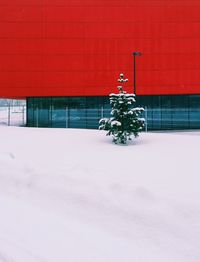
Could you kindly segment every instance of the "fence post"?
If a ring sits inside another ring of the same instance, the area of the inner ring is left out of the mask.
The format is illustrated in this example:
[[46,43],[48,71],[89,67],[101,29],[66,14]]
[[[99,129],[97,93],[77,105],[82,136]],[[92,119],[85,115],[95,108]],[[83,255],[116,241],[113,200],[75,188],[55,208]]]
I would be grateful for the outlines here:
[[103,105],[101,108],[101,118],[103,118],[104,112]]
[[24,113],[25,109],[24,111],[24,106],[23,104],[22,111],[22,124],[24,127]]
[[68,128],[68,108],[67,106],[65,111],[66,117],[66,128]]
[[37,107],[36,109],[36,125],[38,128],[39,118],[38,120],[39,116],[39,111]]
[[10,104],[9,102],[8,109],[8,126],[10,126],[10,113],[11,115],[10,108]]
[[145,108],[145,121],[146,119],[145,124],[145,132],[149,131],[148,130],[148,122],[147,115],[148,117],[147,110],[147,105]]

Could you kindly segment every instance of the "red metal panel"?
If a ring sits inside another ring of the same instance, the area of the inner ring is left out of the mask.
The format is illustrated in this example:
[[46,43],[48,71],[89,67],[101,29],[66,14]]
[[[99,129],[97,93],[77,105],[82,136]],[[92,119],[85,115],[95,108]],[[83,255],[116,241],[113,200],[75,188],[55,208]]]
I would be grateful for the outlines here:
[[191,94],[200,93],[200,53],[199,49],[200,43],[200,0],[194,0],[114,0],[8,0],[0,0],[0,97],[7,97],[91,95],[107,95],[111,92],[116,91],[116,80],[120,72],[124,72],[130,80],[126,91],[133,91],[133,51],[142,51],[142,56],[136,58],[137,66],[137,94]]
[[7,55],[2,55],[1,53],[0,58],[0,62],[1,60],[0,67],[0,71],[3,72],[25,72],[23,73],[34,71],[43,71],[43,57],[40,55],[21,55],[17,54]]
[[[44,32],[43,25],[40,23],[31,23],[23,22],[19,23],[13,22],[4,22],[0,23],[0,45],[3,38],[17,39],[20,38],[43,38],[44,36]],[[1,53],[1,49],[0,51]]]
[[1,6],[0,9],[0,22],[21,22],[23,21],[28,22],[39,21],[41,22],[43,14],[43,10],[42,6],[19,6]]
[[44,1],[45,0],[28,0],[30,1],[24,0],[0,0],[0,6],[12,6],[10,7],[17,6],[33,6],[37,5],[35,6],[42,5]]
[[[30,55],[28,54],[42,55],[43,53],[44,47],[44,43],[43,39],[39,39],[35,38],[36,39],[26,38],[0,38],[0,54],[7,55],[17,54],[21,54]],[[20,60],[17,62],[20,63]],[[0,63],[2,63],[1,60]]]

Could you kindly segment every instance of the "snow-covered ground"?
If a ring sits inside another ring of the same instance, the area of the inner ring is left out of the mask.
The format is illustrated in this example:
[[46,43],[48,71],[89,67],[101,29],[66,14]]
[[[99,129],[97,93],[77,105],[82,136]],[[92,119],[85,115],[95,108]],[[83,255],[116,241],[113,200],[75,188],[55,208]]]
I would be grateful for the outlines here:
[[0,127],[0,262],[132,262],[200,262],[200,179],[199,162],[200,132],[176,133],[142,133],[139,138],[127,146],[113,145],[110,137],[106,137],[104,131],[72,129],[40,129],[9,127]]

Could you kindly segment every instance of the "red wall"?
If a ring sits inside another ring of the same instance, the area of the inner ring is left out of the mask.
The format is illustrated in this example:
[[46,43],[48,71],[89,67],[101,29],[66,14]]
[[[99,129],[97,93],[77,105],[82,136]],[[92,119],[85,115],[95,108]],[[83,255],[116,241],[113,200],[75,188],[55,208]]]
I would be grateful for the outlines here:
[[117,77],[122,71],[129,79],[127,91],[133,90],[133,51],[140,51],[143,55],[137,58],[137,94],[183,94],[200,93],[200,0],[0,0],[0,97],[54,96],[83,95],[107,95],[111,92],[116,91]]

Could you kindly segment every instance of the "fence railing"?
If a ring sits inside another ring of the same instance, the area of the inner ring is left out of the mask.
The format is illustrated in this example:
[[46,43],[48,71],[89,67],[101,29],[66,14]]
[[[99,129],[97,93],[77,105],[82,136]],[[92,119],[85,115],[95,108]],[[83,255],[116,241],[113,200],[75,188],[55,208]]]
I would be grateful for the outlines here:
[[0,106],[0,125],[11,126],[25,126],[26,124],[26,106],[24,105],[9,105],[5,106]]
[[[102,108],[65,108],[61,109],[51,108],[41,109],[37,108],[30,111],[32,112],[29,116],[29,126],[44,127],[52,127],[75,128],[90,128],[94,129],[98,128],[98,123],[101,118],[106,117],[110,117],[110,108],[100,107]],[[200,129],[200,107],[192,108],[151,108],[145,107],[145,111],[140,116],[146,119],[145,131],[151,130],[180,129]],[[0,125],[15,126],[26,126],[26,105],[8,105],[6,106],[0,106]]]
[[[45,127],[52,127],[75,128],[88,128],[97,129],[99,125],[99,119],[106,117],[111,117],[110,113],[112,109],[103,107],[95,108],[54,108],[53,107],[44,109],[36,108],[31,111],[28,117],[29,121],[28,126]],[[151,108],[145,107],[144,113],[142,111],[141,117],[145,118],[146,122],[144,129],[145,131],[150,130],[186,129],[200,129],[200,108]]]

